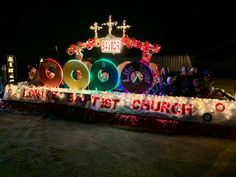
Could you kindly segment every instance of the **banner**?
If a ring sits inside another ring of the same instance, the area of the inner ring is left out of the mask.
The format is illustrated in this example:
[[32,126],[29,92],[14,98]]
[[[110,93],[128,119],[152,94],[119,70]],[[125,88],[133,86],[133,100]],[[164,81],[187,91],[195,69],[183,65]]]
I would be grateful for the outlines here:
[[12,85],[11,84],[6,86],[4,97],[4,99],[26,102],[41,103],[54,103],[74,106],[75,107],[88,108],[95,111],[135,115],[156,117],[166,119],[178,119],[193,122],[198,122],[213,123],[236,127],[236,102],[232,101],[213,99],[207,99],[184,97],[158,96],[139,94],[115,92],[103,92],[87,90],[72,90],[60,88],[53,88],[55,89],[44,87],[35,87]]

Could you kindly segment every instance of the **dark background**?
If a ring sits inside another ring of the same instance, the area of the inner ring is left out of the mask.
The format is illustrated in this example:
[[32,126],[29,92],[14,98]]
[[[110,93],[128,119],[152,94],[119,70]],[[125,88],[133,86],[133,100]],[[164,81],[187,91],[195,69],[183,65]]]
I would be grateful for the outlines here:
[[[217,77],[222,76],[222,72],[227,77],[235,77],[236,63],[235,65],[236,33],[235,22],[236,12],[232,4],[221,3],[203,4],[199,2],[183,3],[171,3],[162,4],[158,2],[139,2],[127,5],[123,2],[116,3],[112,2],[96,2],[88,1],[81,4],[68,1],[61,4],[56,3],[26,4],[16,4],[2,5],[0,15],[1,30],[0,35],[0,48],[1,64],[4,60],[6,55],[11,54],[16,55],[17,58],[19,77],[25,77],[26,69],[26,64],[35,64],[39,62],[39,57],[48,57],[53,58],[64,64],[68,59],[74,57],[68,55],[65,51],[70,45],[80,41],[84,42],[89,38],[95,37],[93,31],[89,30],[89,26],[96,21],[100,24],[108,21],[108,18],[111,13],[114,21],[118,21],[119,25],[124,19],[133,27],[126,32],[129,36],[142,41],[147,41],[160,44],[162,48],[160,52],[153,56],[172,55],[190,55],[192,60],[193,65],[201,68],[208,67],[214,72]],[[141,56],[141,52],[134,49],[129,51],[127,50],[121,55],[126,56]],[[84,57],[95,56],[101,55],[97,49],[84,52]],[[107,27],[99,32],[99,37],[107,35]],[[118,36],[122,33],[114,29],[113,34]]]

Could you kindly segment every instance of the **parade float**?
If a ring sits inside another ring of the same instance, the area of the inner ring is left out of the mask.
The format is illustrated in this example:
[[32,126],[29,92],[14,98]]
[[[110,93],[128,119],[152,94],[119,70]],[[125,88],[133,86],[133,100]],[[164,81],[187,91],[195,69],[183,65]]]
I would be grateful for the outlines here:
[[[10,84],[6,85],[4,96],[1,102],[1,109],[11,111],[24,111],[31,112],[48,113],[69,118],[94,122],[107,122],[116,125],[130,127],[145,130],[176,132],[189,132],[202,133],[212,135],[220,135],[225,137],[232,136],[236,137],[236,103],[234,99],[208,99],[188,97],[164,96],[149,95],[146,91],[152,87],[158,74],[154,69],[150,67],[152,55],[158,53],[161,48],[159,44],[152,44],[146,41],[144,42],[128,36],[125,31],[132,26],[126,24],[125,19],[121,26],[117,26],[117,22],[113,22],[110,15],[108,22],[104,23],[100,27],[96,21],[90,28],[95,34],[94,38],[90,38],[85,42],[78,42],[69,47],[66,52],[76,58],[69,60],[62,67],[56,59],[48,58],[40,63],[39,70],[40,80],[44,86],[39,86],[20,84]],[[110,58],[101,57],[92,63],[83,60],[83,51],[98,48],[104,53],[120,55],[124,46],[128,49],[135,48],[141,51],[142,55],[140,61],[126,61],[116,66]],[[104,37],[98,37],[98,31],[102,29],[104,25],[108,27],[108,34]],[[114,27],[122,31],[122,37],[113,36],[112,31]],[[48,76],[49,71],[53,71],[54,75],[53,77]]]

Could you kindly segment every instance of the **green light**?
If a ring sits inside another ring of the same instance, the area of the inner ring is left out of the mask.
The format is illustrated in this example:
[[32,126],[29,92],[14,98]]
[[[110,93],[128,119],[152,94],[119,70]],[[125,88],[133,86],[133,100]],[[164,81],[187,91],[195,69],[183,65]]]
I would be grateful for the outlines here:
[[[110,90],[112,90],[118,86],[120,82],[120,78],[119,73],[117,69],[117,67],[113,62],[108,59],[104,58],[98,59],[100,60],[95,61],[91,69],[91,85],[92,89],[96,89],[105,91]],[[101,72],[107,73],[107,75],[104,75],[109,77],[107,78],[102,79],[100,76]]]

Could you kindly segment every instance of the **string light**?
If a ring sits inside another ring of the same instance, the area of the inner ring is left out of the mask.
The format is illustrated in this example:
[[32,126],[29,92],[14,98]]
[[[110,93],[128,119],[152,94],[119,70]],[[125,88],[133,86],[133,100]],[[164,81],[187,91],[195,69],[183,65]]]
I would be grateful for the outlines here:
[[94,38],[98,38],[98,31],[104,27],[98,26],[98,24],[96,21],[93,26],[90,26],[90,30],[94,30],[95,35]]
[[121,29],[123,33],[123,36],[125,36],[125,33],[127,29],[131,28],[131,25],[126,25],[126,20],[123,20],[123,25],[121,26],[117,26],[117,29]]
[[108,26],[108,36],[106,37],[111,37],[114,35],[111,34],[113,26],[116,26],[117,25],[117,21],[112,22],[114,21],[112,21],[112,17],[110,14],[109,19],[109,21],[105,23],[101,24],[104,26]]
[[15,73],[16,73],[14,65],[15,65],[15,60],[13,55],[8,55],[7,58],[7,74],[8,78],[7,79],[10,84],[15,82]]

